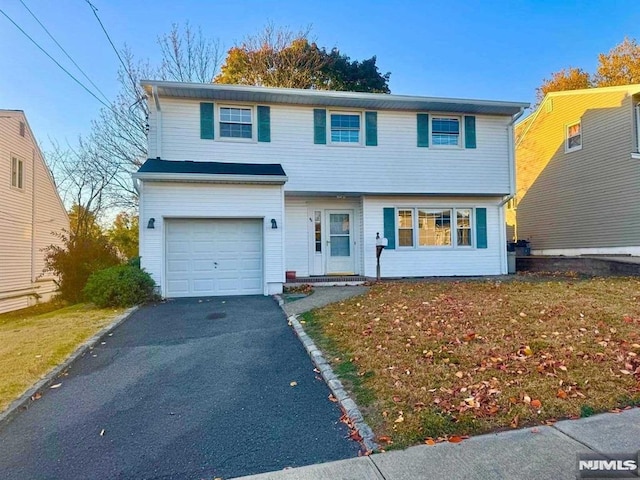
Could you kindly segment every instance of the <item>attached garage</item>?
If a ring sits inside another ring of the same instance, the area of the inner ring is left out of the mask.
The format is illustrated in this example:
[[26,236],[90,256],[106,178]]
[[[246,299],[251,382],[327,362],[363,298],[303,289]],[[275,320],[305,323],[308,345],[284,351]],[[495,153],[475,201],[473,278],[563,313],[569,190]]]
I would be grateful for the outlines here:
[[176,297],[263,294],[263,219],[166,219],[166,244],[165,248],[167,289],[166,297]]
[[193,297],[243,295],[270,295],[282,292],[284,280],[284,183],[288,180],[280,164],[237,164],[214,162],[171,161],[159,159],[148,159],[133,177],[140,196],[140,246],[141,266],[150,273],[163,297]]

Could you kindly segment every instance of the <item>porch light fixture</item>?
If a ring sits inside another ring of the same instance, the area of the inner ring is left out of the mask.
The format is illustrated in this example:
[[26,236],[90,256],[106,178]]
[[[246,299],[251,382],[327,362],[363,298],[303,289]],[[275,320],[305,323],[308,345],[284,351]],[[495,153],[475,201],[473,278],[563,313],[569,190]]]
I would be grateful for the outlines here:
[[276,229],[278,228],[277,224],[276,219],[271,219],[271,227],[272,229]]
[[150,229],[154,229],[155,227],[155,218],[150,218],[148,222],[147,228]]

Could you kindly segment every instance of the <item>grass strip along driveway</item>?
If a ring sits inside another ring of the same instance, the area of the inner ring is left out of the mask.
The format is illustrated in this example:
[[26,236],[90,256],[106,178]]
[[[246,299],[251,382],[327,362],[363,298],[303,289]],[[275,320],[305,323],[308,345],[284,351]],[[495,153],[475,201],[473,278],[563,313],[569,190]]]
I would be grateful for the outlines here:
[[59,304],[42,304],[42,305],[0,315],[0,411],[5,410],[9,404],[69,356],[84,342],[124,311],[123,309],[98,309],[90,305],[82,304],[62,308]]
[[531,277],[512,281],[437,281],[417,283],[381,283],[373,286],[367,294],[308,313],[302,319],[306,330],[326,352],[336,372],[350,389],[381,444],[387,448],[442,441],[459,441],[466,435],[552,422],[561,418],[575,418],[640,403],[640,279],[626,278],[563,279]]

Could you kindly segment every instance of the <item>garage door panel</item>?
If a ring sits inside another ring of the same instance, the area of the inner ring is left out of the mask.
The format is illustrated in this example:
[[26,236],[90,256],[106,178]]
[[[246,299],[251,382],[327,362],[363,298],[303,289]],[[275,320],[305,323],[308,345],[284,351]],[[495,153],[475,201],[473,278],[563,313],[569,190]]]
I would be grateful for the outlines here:
[[263,224],[262,220],[246,219],[168,219],[166,223],[166,252],[167,296],[173,297],[188,296],[256,294],[263,294],[263,249],[262,242]]

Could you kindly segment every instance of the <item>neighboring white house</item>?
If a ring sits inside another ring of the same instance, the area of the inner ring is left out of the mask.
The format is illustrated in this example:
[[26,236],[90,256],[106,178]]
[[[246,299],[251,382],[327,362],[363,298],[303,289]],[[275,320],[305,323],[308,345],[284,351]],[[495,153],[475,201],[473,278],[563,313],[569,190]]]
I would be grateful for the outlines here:
[[41,301],[49,300],[56,290],[55,277],[44,272],[44,247],[60,242],[52,233],[69,228],[69,220],[51,175],[23,112],[18,110],[0,110],[0,313],[27,307]]
[[149,158],[134,176],[140,195],[140,251],[143,266],[151,273],[165,297],[280,293],[287,271],[295,271],[297,276],[359,275],[369,277],[376,276],[376,234],[389,240],[381,259],[383,277],[451,276],[507,274],[504,204],[514,192],[513,124],[527,103],[453,99],[377,94],[151,81],[142,81],[149,103]]

